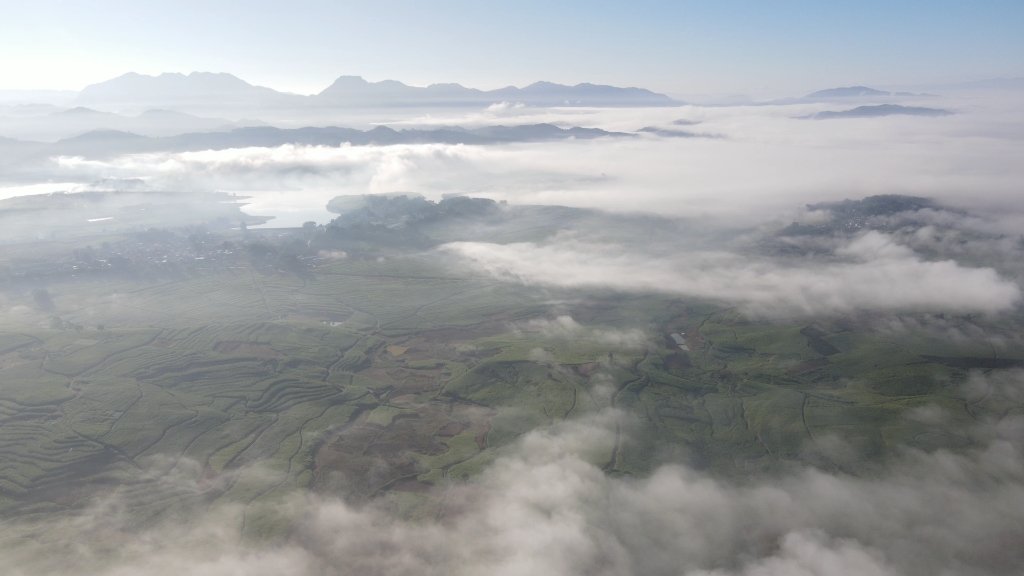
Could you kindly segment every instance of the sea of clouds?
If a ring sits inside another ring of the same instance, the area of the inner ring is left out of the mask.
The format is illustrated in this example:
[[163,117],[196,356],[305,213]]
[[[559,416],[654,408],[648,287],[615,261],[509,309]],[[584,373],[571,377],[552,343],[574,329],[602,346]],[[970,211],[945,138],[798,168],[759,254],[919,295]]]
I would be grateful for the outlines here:
[[277,225],[290,225],[288,211],[316,214],[321,221],[329,217],[322,208],[334,195],[408,191],[439,199],[442,194],[460,193],[523,204],[555,204],[686,217],[714,217],[743,223],[757,222],[814,202],[895,193],[929,196],[959,206],[998,212],[1016,204],[1024,163],[1024,111],[1000,101],[975,98],[925,103],[955,109],[957,115],[935,118],[900,116],[860,119],[812,120],[803,117],[819,109],[843,105],[755,106],[713,108],[692,106],[662,109],[561,110],[518,108],[414,118],[397,118],[388,125],[478,125],[552,123],[565,126],[576,125],[633,133],[646,126],[691,133],[698,137],[665,137],[647,133],[626,137],[490,146],[443,145],[439,144],[341,147],[293,146],[129,155],[111,158],[56,157],[6,175],[8,187],[44,184],[40,189],[85,189],[98,180],[142,178],[152,189],[237,191],[252,193],[254,210],[281,211]]
[[[935,310],[997,314],[1019,305],[1020,281],[1010,269],[983,260],[990,252],[1016,259],[1024,210],[1019,201],[1024,174],[1024,109],[1003,99],[972,98],[935,102],[958,113],[942,118],[897,117],[820,121],[803,118],[827,105],[617,110],[535,110],[510,104],[468,114],[396,119],[388,125],[481,125],[548,122],[632,132],[647,126],[693,133],[675,138],[646,133],[629,137],[493,146],[412,145],[326,148],[303,146],[128,155],[112,158],[55,157],[2,176],[0,195],[95,189],[96,183],[139,179],[148,190],[218,190],[251,194],[250,213],[277,215],[275,226],[330,219],[323,206],[335,195],[407,191],[438,199],[449,192],[487,197],[516,204],[555,204],[675,217],[724,230],[752,230],[797,220],[824,223],[829,215],[807,213],[803,204],[891,193],[927,196],[970,212],[970,216],[918,213],[929,233],[871,231],[833,239],[823,258],[778,258],[722,247],[670,246],[647,250],[639,239],[627,243],[567,233],[529,244],[455,243],[441,248],[469,267],[508,281],[547,286],[657,292],[732,302],[751,314],[769,317],[848,313],[864,309],[887,311]],[[272,506],[296,528],[283,542],[258,548],[239,541],[240,508],[216,507],[137,531],[118,511],[117,497],[55,527],[38,527],[47,538],[6,540],[0,564],[6,574],[215,575],[639,575],[880,575],[1007,574],[1024,572],[1024,425],[1014,414],[967,431],[980,447],[960,454],[907,452],[858,477],[799,467],[781,475],[732,482],[680,466],[664,466],[646,479],[609,478],[589,457],[613,441],[614,412],[595,424],[570,423],[529,433],[473,483],[449,490],[448,514],[436,521],[409,522],[376,505],[354,506],[332,496],[301,494]],[[639,347],[644,334],[594,331],[562,316],[516,327],[552,338],[577,337]],[[1019,371],[973,375],[972,390],[1019,399],[1024,389]],[[936,408],[907,416],[941,422],[943,412]],[[996,235],[982,239],[963,236],[972,230]]]
[[[665,256],[640,245],[622,246],[599,239],[557,238],[549,242],[508,245],[466,243],[449,245],[446,249],[498,277],[536,284],[655,291],[716,299],[744,306],[748,312],[769,316],[847,312],[868,307],[884,310],[942,309],[952,311],[1000,312],[1015,305],[1020,296],[1016,278],[981,262],[964,238],[948,235],[950,217],[959,221],[951,228],[1004,234],[1002,249],[988,239],[977,251],[1003,250],[1010,261],[1021,254],[1015,239],[1024,223],[1024,208],[1017,200],[1024,177],[1024,111],[1000,98],[976,96],[924,102],[956,111],[955,115],[937,118],[904,116],[814,121],[806,116],[833,105],[710,107],[687,106],[667,109],[543,109],[498,105],[478,112],[394,119],[394,126],[526,124],[540,122],[598,127],[633,135],[585,140],[481,146],[434,144],[383,146],[298,146],[136,154],[107,158],[55,157],[35,169],[59,187],[84,190],[129,181],[150,189],[231,191],[249,195],[249,213],[276,216],[267,226],[295,226],[310,220],[323,223],[331,218],[324,205],[335,195],[407,191],[438,199],[445,194],[465,194],[524,204],[554,204],[682,218],[700,226],[731,230],[816,218],[804,204],[891,193],[927,196],[970,213],[922,211],[917,218],[935,220],[942,228],[930,235],[868,234],[832,248],[837,262],[777,262],[735,253],[733,247],[699,251],[681,243],[676,254]],[[647,125],[695,136],[667,137],[634,131]],[[921,257],[923,244],[944,242],[940,257]],[[38,182],[16,188],[42,191]]]
[[441,247],[498,278],[530,284],[578,288],[601,288],[674,294],[741,305],[748,314],[778,318],[822,314],[841,314],[862,310],[901,311],[928,310],[994,313],[1011,309],[1021,297],[1019,284],[1001,277],[994,269],[963,267],[953,260],[925,261],[911,249],[893,241],[891,236],[872,230],[839,247],[835,253],[843,259],[824,263],[810,260],[780,262],[725,252],[693,252],[681,247],[676,254],[655,256],[643,251],[641,246],[626,247],[578,240],[571,237],[557,237],[545,243],[498,244],[479,242],[454,242]]

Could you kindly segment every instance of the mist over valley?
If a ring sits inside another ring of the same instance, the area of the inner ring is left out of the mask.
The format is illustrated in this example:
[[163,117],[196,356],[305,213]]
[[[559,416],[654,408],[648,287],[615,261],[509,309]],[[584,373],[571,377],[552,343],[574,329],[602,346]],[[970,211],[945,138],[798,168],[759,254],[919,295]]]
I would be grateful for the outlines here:
[[[951,7],[935,7],[936,18],[954,23],[963,52],[936,69],[946,34],[897,45],[874,22],[869,46],[844,35],[861,20],[779,8],[794,24],[762,11],[725,14],[722,7],[610,9],[557,6],[394,7],[386,16],[367,6],[227,9],[216,2],[209,7],[107,9],[105,21],[63,5],[106,37],[99,45],[61,14],[11,13],[37,40],[0,23],[0,46],[20,46],[0,91],[0,572],[19,576],[444,575],[1012,575],[1024,571],[1024,112],[1019,69],[985,51],[978,15],[953,19]],[[47,55],[74,52],[45,31],[52,20],[83,46],[82,75]],[[991,42],[1020,43],[988,19]],[[777,26],[790,32],[769,42],[759,35]],[[157,9],[166,25],[139,15]]]

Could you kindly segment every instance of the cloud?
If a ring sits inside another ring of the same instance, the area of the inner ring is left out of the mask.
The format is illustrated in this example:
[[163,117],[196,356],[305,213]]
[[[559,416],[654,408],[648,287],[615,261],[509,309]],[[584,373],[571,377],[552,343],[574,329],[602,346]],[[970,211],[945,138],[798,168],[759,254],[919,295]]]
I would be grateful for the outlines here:
[[[989,257],[1020,262],[1021,113],[972,104],[964,113],[942,120],[895,118],[827,125],[793,120],[815,107],[741,107],[622,110],[545,110],[498,104],[467,116],[412,119],[408,123],[483,125],[548,122],[630,132],[640,125],[670,129],[680,117],[701,122],[701,130],[725,136],[719,139],[606,139],[480,147],[433,144],[334,148],[306,146],[127,155],[107,160],[64,158],[9,169],[1,178],[20,187],[0,189],[0,196],[52,191],[95,181],[122,188],[130,181],[148,189],[227,190],[252,193],[251,213],[295,214],[275,226],[329,218],[323,207],[334,194],[409,190],[437,199],[444,193],[460,193],[524,203],[557,204],[684,217],[731,231],[777,219],[794,211],[803,224],[824,224],[833,216],[825,211],[799,213],[798,205],[893,192],[933,196],[986,217],[923,210],[911,215],[920,228],[888,234],[869,232],[850,238],[828,238],[814,257],[784,260],[758,256],[747,238],[709,244],[613,242],[614,229],[595,240],[569,236],[518,244],[454,243],[443,248],[481,270],[512,281],[550,286],[660,292],[732,303],[761,316],[842,313],[856,310],[998,312],[1018,303],[1021,289]],[[444,574],[547,574],[884,575],[1021,573],[1024,569],[1024,427],[1019,416],[980,422],[975,433],[987,447],[959,454],[910,452],[867,476],[855,477],[807,469],[735,483],[679,466],[665,466],[647,478],[627,479],[606,476],[596,458],[614,441],[610,413],[604,426],[570,424],[529,433],[471,484],[449,486],[441,521],[406,522],[379,503],[356,507],[329,495],[305,493],[262,505],[262,511],[297,527],[285,540],[254,548],[238,542],[238,530],[252,510],[225,505],[190,511],[191,519],[141,527],[123,513],[121,495],[74,518],[43,525],[4,523],[17,537],[1,539],[0,569],[9,574],[219,575]],[[517,326],[547,338],[583,338],[618,346],[643,346],[643,332],[584,326],[565,315]],[[893,333],[924,331],[957,342],[985,342],[997,350],[1004,336],[958,321],[925,317],[892,324]],[[964,387],[971,402],[1024,400],[1022,372],[971,373]],[[203,469],[193,465],[168,476],[168,490],[196,493],[189,481]],[[952,413],[931,404],[908,412],[907,417],[936,426]],[[822,449],[841,456],[848,448],[836,437],[818,440]],[[598,372],[596,392],[611,398],[615,382]],[[536,361],[551,357],[537,348]]]
[[257,147],[189,152],[175,152],[131,154],[108,160],[87,159],[80,157],[59,157],[54,160],[59,170],[74,174],[106,175],[111,174],[117,177],[146,177],[166,183],[176,182],[220,185],[222,179],[244,182],[243,186],[253,186],[250,181],[271,176],[283,181],[321,178],[342,179],[357,173],[369,177],[369,187],[390,186],[397,176],[421,163],[432,159],[457,158],[472,153],[462,145],[444,145],[352,146],[345,144],[339,147],[287,145],[270,148]]
[[836,250],[844,261],[818,262],[776,262],[724,252],[682,252],[667,256],[656,256],[615,245],[586,242],[563,236],[545,244],[531,243],[497,244],[462,241],[445,245],[442,249],[457,255],[475,267],[497,277],[517,282],[572,288],[607,288],[631,291],[649,291],[709,299],[742,305],[749,313],[771,316],[798,314],[843,313],[859,310],[915,310],[996,312],[1013,306],[1020,299],[1020,288],[990,268],[968,268],[951,261],[925,261],[908,248],[895,243],[890,236],[871,231]]
[[994,398],[1013,403],[1024,403],[1024,370],[1017,369],[995,371],[985,374],[978,372],[972,372],[968,380],[964,385],[965,392],[973,402],[981,399]]
[[718,139],[607,139],[486,146],[419,145],[347,147],[290,146],[181,153],[137,154],[102,161],[67,158],[29,166],[23,162],[0,176],[26,184],[55,181],[84,184],[107,178],[141,178],[156,189],[225,190],[262,194],[282,194],[267,205],[278,211],[322,209],[329,197],[342,193],[414,191],[436,200],[444,193],[460,193],[523,204],[555,204],[706,219],[710,217],[740,227],[771,220],[804,204],[890,193],[922,195],[1008,218],[1003,230],[1019,229],[1021,208],[1016,200],[1023,172],[1020,145],[998,137],[996,127],[1019,124],[1021,113],[985,101],[972,103],[970,111],[945,119],[888,118],[826,126],[791,118],[817,109],[813,106],[686,107],[663,109],[559,109],[513,108],[388,121],[391,126],[532,124],[542,122],[630,132],[643,125],[670,129],[680,117],[701,122],[702,131],[725,136]]
[[[109,159],[88,159],[80,157],[60,157],[53,160],[53,172],[84,182],[143,179],[150,190],[197,191],[229,191],[244,194],[251,198],[247,211],[252,214],[276,216],[273,226],[298,226],[309,220],[324,223],[334,217],[325,208],[330,199],[341,194],[357,194],[432,189],[432,180],[422,178],[421,174],[436,174],[470,183],[474,181],[473,175],[465,173],[482,151],[479,147],[457,145],[426,144],[390,146],[342,146],[338,147],[285,145],[273,148],[258,147],[190,152],[132,154]],[[441,191],[433,195],[440,199]]]
[[975,354],[986,356],[996,352],[1000,355],[1005,355],[1008,350],[1020,345],[1020,337],[1013,332],[996,326],[981,326],[973,322],[970,317],[960,316],[926,315],[897,315],[874,318],[867,320],[867,324],[874,332],[896,339],[911,337],[927,337],[956,347],[964,354]]
[[[336,499],[308,494],[269,505],[274,513],[297,522],[290,538],[278,544],[247,546],[236,540],[241,509],[220,507],[149,530],[131,530],[110,507],[92,510],[88,523],[59,519],[58,533],[77,544],[64,550],[63,565],[51,571],[34,567],[52,556],[60,541],[39,540],[50,553],[23,542],[20,553],[0,556],[5,573],[22,574],[58,574],[74,564],[77,573],[127,576],[271,574],[285,576],[364,575],[596,575],[621,576],[663,574],[699,576],[834,575],[848,576],[1019,573],[1024,567],[1024,462],[1019,446],[1002,440],[963,454],[909,452],[866,478],[807,469],[737,484],[678,466],[665,466],[643,480],[608,477],[592,460],[613,442],[615,413],[607,413],[596,426],[568,423],[526,434],[513,451],[495,461],[474,483],[451,487],[446,497],[444,520],[406,521],[376,505],[354,507]],[[111,537],[118,543],[116,556],[102,549]]]
[[523,103],[519,102],[512,103],[512,102],[503,101],[503,102],[492,104],[485,109],[485,112],[496,113],[505,112],[509,110],[521,109],[526,107]]
[[52,182],[44,182],[17,186],[12,186],[0,187],[0,200],[20,196],[40,194],[49,194],[55,192],[62,192],[73,188],[78,185],[73,182],[54,183]]

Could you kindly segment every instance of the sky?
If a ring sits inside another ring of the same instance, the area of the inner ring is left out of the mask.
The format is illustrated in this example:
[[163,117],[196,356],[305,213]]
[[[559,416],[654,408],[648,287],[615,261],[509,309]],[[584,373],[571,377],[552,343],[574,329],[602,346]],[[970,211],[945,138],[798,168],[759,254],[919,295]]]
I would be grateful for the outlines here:
[[27,2],[4,0],[0,2],[0,89],[76,89],[132,71],[147,74],[200,71],[230,72],[252,83],[304,94],[319,92],[340,75],[360,75],[370,80],[397,79],[413,85],[452,81],[479,88],[523,85],[539,80],[571,84],[586,82],[639,86],[674,95],[709,94],[791,95],[839,85],[909,85],[1024,76],[1024,3],[1017,1],[912,1],[806,2],[799,1],[643,2],[438,1],[386,0],[375,2],[238,2],[211,0],[156,3],[112,0]]

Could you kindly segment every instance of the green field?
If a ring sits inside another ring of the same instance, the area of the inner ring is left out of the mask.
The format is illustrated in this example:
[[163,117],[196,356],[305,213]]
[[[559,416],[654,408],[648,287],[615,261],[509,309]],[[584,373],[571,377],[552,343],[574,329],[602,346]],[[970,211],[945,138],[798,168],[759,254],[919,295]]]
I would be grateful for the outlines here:
[[[140,526],[186,505],[227,503],[247,506],[241,531],[252,539],[275,538],[289,529],[262,513],[263,505],[303,488],[354,500],[380,499],[409,517],[443,516],[444,494],[455,483],[470,480],[525,433],[564,421],[588,422],[614,408],[616,445],[592,457],[608,474],[644,476],[663,463],[681,463],[738,481],[799,463],[856,474],[905,446],[926,450],[970,448],[969,424],[1021,413],[1021,399],[995,392],[979,396],[966,386],[972,374],[1024,364],[1018,319],[1010,317],[982,326],[1006,335],[1000,348],[939,338],[924,330],[887,334],[873,317],[772,322],[753,320],[726,306],[665,296],[543,289],[503,282],[458,267],[441,254],[417,248],[380,248],[356,258],[318,259],[296,272],[254,257],[227,258],[215,267],[151,267],[140,273],[45,276],[45,299],[15,272],[30,245],[18,244],[8,249],[0,329],[0,515],[8,519],[67,515],[117,493]],[[556,226],[563,213],[554,211],[528,225],[516,221],[493,232],[501,241],[524,240]],[[218,239],[226,244],[287,246],[301,231],[232,233]],[[554,317],[553,303],[580,326],[573,334],[553,334],[530,328],[530,320]],[[121,246],[128,236],[89,237],[39,252],[54,263],[84,244]],[[597,330],[643,333],[643,341],[628,348],[590,336]],[[947,417],[941,420],[920,417],[937,405]],[[435,225],[436,236],[451,239],[454,228]],[[689,350],[681,350],[669,335],[682,334]],[[979,318],[951,320],[981,327]]]

